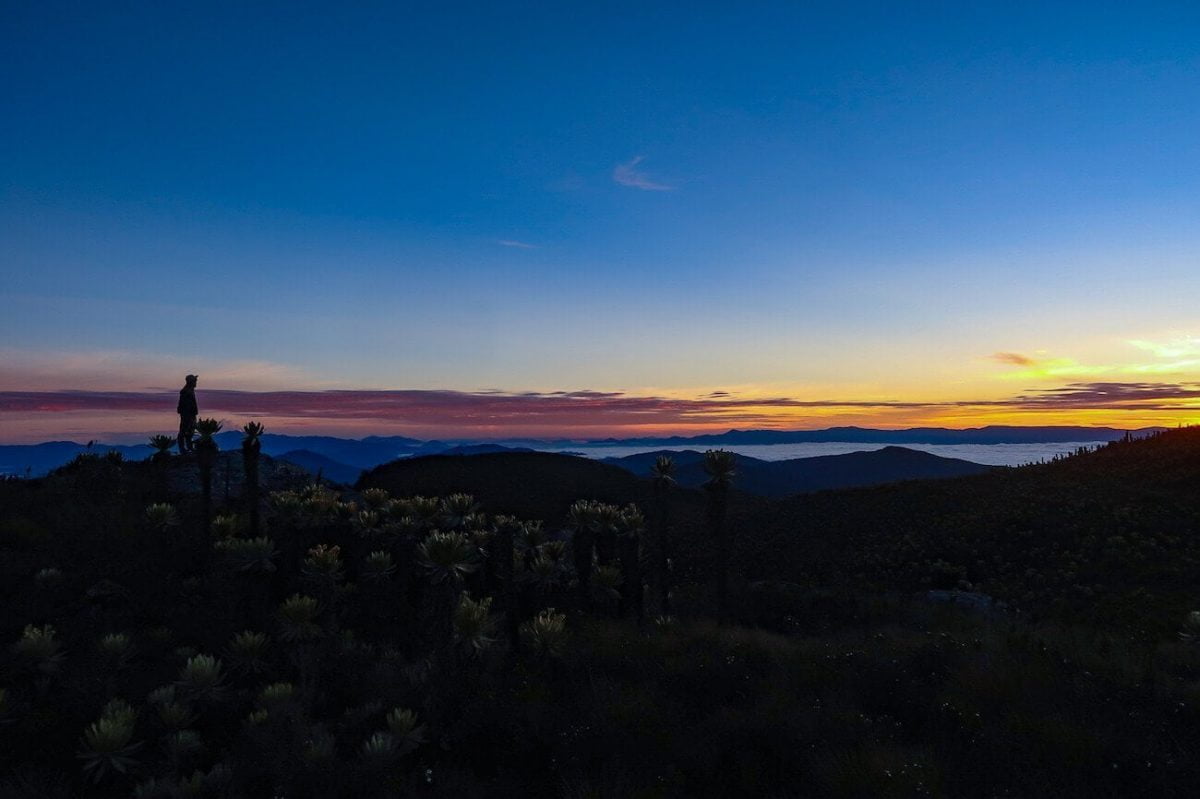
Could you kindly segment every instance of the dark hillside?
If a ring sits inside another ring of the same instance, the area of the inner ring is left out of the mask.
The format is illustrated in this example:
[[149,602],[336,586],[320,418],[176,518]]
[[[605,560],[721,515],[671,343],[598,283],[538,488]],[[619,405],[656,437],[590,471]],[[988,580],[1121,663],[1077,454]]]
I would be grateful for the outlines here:
[[[459,492],[472,494],[488,512],[516,515],[522,518],[541,519],[550,527],[560,526],[570,505],[581,497],[619,505],[646,501],[650,495],[649,483],[623,469],[587,458],[551,453],[529,452],[499,452],[473,455],[438,455],[398,460],[365,472],[357,484],[358,489],[383,488],[395,496],[442,496]],[[704,499],[698,495],[683,503],[700,508]]]
[[313,451],[301,449],[287,452],[277,456],[277,459],[300,467],[315,476],[319,473],[323,478],[338,483],[349,485],[355,483],[364,470],[360,467],[348,465],[332,459]]
[[[651,483],[618,467],[583,457],[541,452],[504,452],[475,455],[438,455],[398,460],[362,474],[356,489],[383,488],[394,496],[444,496],[458,492],[474,495],[486,512],[543,520],[550,531],[560,528],[571,505],[578,499],[590,499],[621,506],[634,502],[650,513]],[[715,554],[703,532],[705,497],[700,490],[678,487],[670,492],[670,521],[677,545],[674,550],[674,568],[680,581],[690,580],[710,571]],[[749,529],[756,510],[762,506],[763,499],[735,492],[730,503],[730,522],[734,529]]]
[[[129,463],[116,456],[87,456],[43,479],[0,481],[0,797],[19,799],[95,796],[293,797],[688,796],[1189,796],[1197,781],[1200,614],[1195,611],[1198,431],[1184,431],[1046,465],[967,478],[818,493],[776,502],[734,495],[729,510],[745,576],[785,581],[734,582],[732,622],[712,621],[713,571],[701,490],[672,491],[675,552],[669,617],[632,564],[651,560],[653,533],[624,525],[637,517],[614,508],[623,546],[614,566],[586,535],[531,544],[528,526],[474,512],[471,499],[413,500],[378,492],[330,492],[285,462],[262,459],[263,496],[262,538],[250,537],[241,487],[240,451],[221,451],[214,468],[213,525],[204,524],[195,457]],[[472,491],[490,511],[525,510],[556,525],[570,501],[594,497],[618,504],[645,497],[647,483],[613,466],[559,454],[503,453],[399,461],[365,476],[404,494]],[[1013,600],[1021,613],[981,613],[933,602],[915,590],[959,582]],[[646,603],[644,616],[624,600],[627,574]],[[593,563],[591,591],[581,592],[577,563]]]
[[[889,446],[879,450],[775,461],[769,461],[742,455],[735,455],[738,474],[736,484],[740,490],[759,495],[780,497],[804,492],[875,485],[907,480],[955,477],[985,473],[995,468],[961,459],[947,458],[921,451],[895,446]],[[694,450],[676,451],[661,450],[604,460],[646,477],[657,456],[668,455],[674,459],[678,470],[677,479],[680,485],[698,488],[707,478],[703,468],[703,453]]]
[[1058,611],[1080,618],[1134,625],[1176,625],[1181,612],[1195,602],[1200,570],[1200,428],[1184,428],[1141,440],[1114,442],[1097,451],[1048,463],[953,480],[912,482],[875,488],[816,493],[775,502],[750,534],[740,535],[741,557],[750,575],[835,581],[849,580],[865,586],[908,589],[968,587],[996,595],[1035,613]]

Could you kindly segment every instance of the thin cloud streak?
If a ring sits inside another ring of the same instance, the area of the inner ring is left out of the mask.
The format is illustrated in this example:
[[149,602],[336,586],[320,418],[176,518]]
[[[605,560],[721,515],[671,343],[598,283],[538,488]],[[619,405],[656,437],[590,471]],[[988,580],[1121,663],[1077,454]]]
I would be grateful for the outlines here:
[[1027,367],[1034,366],[1038,364],[1037,360],[1019,353],[1011,352],[998,352],[988,356],[990,359],[997,362],[1016,366]]
[[617,165],[613,171],[613,180],[618,184],[647,191],[668,191],[675,190],[674,186],[658,182],[652,179],[636,167],[646,158],[640,155],[627,162]]
[[501,239],[495,242],[501,246],[510,248],[527,249],[539,249],[538,245],[533,244],[517,240],[505,239]]

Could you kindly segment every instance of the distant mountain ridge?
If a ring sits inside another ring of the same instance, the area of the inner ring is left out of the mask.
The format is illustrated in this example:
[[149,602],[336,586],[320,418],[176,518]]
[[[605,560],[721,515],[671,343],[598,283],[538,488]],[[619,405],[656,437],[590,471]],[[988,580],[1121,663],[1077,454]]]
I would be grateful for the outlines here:
[[1161,426],[1127,430],[1107,427],[1061,426],[1010,426],[992,425],[978,428],[959,429],[928,427],[887,430],[852,426],[810,430],[787,431],[771,430],[732,430],[718,434],[706,434],[689,437],[682,436],[592,440],[584,442],[563,442],[577,446],[674,446],[691,444],[706,445],[756,445],[810,443],[959,444],[1008,444],[1074,442],[1105,442],[1124,438],[1127,433],[1138,438],[1167,430]]
[[[562,449],[587,450],[594,447],[617,446],[654,448],[684,446],[709,447],[803,443],[922,444],[1002,444],[1076,442],[1104,442],[1122,439],[1128,434],[1137,439],[1167,429],[1158,427],[1127,430],[1108,427],[1061,426],[991,426],[958,430],[934,427],[887,430],[858,427],[838,427],[819,430],[784,431],[770,430],[738,430],[687,437],[682,436],[575,440],[567,439],[545,440],[521,438],[478,440],[427,441],[401,436],[370,436],[359,440],[326,436],[298,436],[270,433],[262,436],[262,452],[278,457],[296,451],[308,452],[363,471],[398,458],[446,453],[463,454],[521,449]],[[0,445],[0,474],[39,476],[62,465],[89,448],[83,444],[66,440],[29,445]],[[143,459],[153,452],[148,445],[95,444],[91,451],[102,452],[119,451],[128,459]],[[238,448],[242,433],[232,428],[216,435],[218,446],[224,451]]]

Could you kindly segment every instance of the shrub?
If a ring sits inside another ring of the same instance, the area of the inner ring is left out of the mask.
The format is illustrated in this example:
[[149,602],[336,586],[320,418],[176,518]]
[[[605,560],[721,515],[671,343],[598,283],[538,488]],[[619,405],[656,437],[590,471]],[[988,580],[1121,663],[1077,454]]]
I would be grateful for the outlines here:
[[558,658],[562,655],[568,639],[565,614],[556,612],[554,608],[549,608],[540,612],[532,619],[523,624],[521,628],[522,638],[530,649],[542,655]]
[[494,623],[490,613],[492,598],[488,597],[474,601],[465,591],[460,597],[454,613],[453,621],[456,640],[461,647],[473,656],[479,654],[495,641],[491,634],[494,628]]
[[169,503],[163,502],[149,505],[145,511],[145,516],[151,527],[160,530],[180,525],[180,518],[174,506]]
[[280,637],[286,641],[301,641],[310,640],[317,637],[321,634],[321,628],[316,622],[320,605],[315,598],[298,594],[294,594],[281,604],[278,613],[281,628]]

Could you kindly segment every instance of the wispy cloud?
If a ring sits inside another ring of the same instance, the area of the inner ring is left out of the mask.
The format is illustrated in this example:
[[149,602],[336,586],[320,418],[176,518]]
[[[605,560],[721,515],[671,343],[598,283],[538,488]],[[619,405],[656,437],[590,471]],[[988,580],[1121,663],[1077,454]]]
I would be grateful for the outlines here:
[[646,157],[639,155],[627,162],[619,164],[613,169],[613,179],[617,184],[648,191],[668,191],[673,190],[675,186],[659,182],[650,177],[637,167]]
[[538,245],[533,244],[517,240],[507,239],[501,239],[496,241],[498,245],[511,248],[526,249],[539,249]]
[[986,404],[1033,409],[1053,408],[1074,409],[1193,411],[1200,410],[1200,383],[1124,382],[1083,382],[1031,392],[1008,399],[990,402]]
[[1005,364],[1024,367],[1030,367],[1035,365],[1039,362],[1031,357],[1015,352],[996,352],[989,356],[989,359]]
[[1200,355],[1200,337],[1187,335],[1183,335],[1164,341],[1151,341],[1138,339],[1130,340],[1129,344],[1139,349],[1150,352],[1160,358],[1189,358]]

